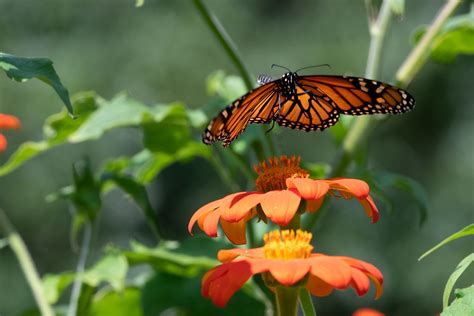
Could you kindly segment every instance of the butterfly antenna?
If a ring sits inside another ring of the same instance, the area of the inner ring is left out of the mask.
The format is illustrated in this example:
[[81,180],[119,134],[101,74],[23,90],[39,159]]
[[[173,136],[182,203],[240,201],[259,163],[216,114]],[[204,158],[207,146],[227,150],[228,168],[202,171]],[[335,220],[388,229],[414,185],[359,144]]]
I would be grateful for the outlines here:
[[319,64],[321,65],[316,65],[308,66],[301,68],[295,71],[295,73],[298,73],[299,71],[311,68],[323,67],[327,67],[331,69],[331,66],[328,64]]
[[288,68],[277,64],[273,64],[272,63],[271,68],[277,67],[282,68],[288,71],[289,72],[293,72]]

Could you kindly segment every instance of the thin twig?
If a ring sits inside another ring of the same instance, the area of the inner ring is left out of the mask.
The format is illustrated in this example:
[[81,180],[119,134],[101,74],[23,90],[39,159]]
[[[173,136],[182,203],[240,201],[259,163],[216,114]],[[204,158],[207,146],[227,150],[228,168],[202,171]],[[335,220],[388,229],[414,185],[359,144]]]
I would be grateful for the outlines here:
[[79,259],[77,265],[75,274],[75,278],[72,289],[67,315],[70,316],[75,316],[77,312],[77,309],[82,287],[82,277],[85,269],[86,263],[90,248],[92,233],[92,224],[87,220],[85,224],[84,223],[83,237]]
[[248,90],[254,89],[254,85],[250,71],[246,67],[241,58],[236,46],[220,22],[217,18],[204,4],[201,0],[194,0],[193,2],[204,20],[224,49],[240,73],[240,74],[243,79]]
[[54,316],[55,314],[52,308],[49,304],[46,298],[40,277],[30,254],[23,240],[12,224],[9,220],[5,212],[0,208],[0,229],[3,230],[6,237],[12,250],[16,256],[22,269],[28,283],[33,293],[33,295],[41,313],[44,316]]
[[461,3],[461,0],[448,0],[444,7],[441,9],[429,28],[417,45],[411,52],[397,72],[395,76],[396,82],[403,86],[407,86],[425,63],[429,57],[430,49],[434,39],[446,21],[453,13]]

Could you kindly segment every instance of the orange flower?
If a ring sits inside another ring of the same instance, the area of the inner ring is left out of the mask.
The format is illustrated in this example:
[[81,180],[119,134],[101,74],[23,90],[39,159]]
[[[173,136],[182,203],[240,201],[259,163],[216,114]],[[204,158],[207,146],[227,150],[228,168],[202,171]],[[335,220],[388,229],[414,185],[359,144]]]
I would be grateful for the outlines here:
[[[309,172],[299,167],[300,157],[289,158],[282,156],[279,160],[275,158],[261,163],[255,168],[258,174],[256,185],[257,191],[249,192],[238,192],[207,204],[194,213],[188,225],[190,234],[195,223],[209,236],[217,237],[217,226],[219,221],[225,234],[229,240],[236,244],[246,244],[245,223],[257,215],[264,221],[268,219],[280,226],[287,226],[296,214],[301,205],[302,211],[314,212],[318,210],[327,194],[348,199],[355,197],[363,206],[368,217],[375,223],[379,216],[378,210],[369,194],[369,187],[367,183],[359,179],[339,178],[320,180],[309,179]],[[305,203],[301,203],[302,198]]]
[[354,316],[383,316],[386,315],[374,309],[368,308],[359,308],[351,315]]
[[[18,129],[20,127],[20,123],[18,119],[14,116],[3,114],[0,113],[0,130],[14,129]],[[7,141],[4,135],[0,133],[0,152],[2,152],[6,149],[7,143]]]
[[262,274],[267,285],[273,289],[278,285],[289,286],[305,286],[314,296],[327,296],[335,289],[341,290],[352,287],[360,297],[368,292],[371,279],[375,285],[376,289],[375,299],[379,298],[383,291],[383,277],[380,271],[372,265],[363,261],[348,257],[338,256],[330,256],[311,252],[313,248],[310,244],[312,233],[300,231],[287,230],[285,231],[274,231],[264,235],[265,243],[264,247],[252,249],[243,249],[237,248],[229,250],[221,250],[218,254],[218,259],[223,263],[205,274],[202,281],[202,295],[207,298],[209,297],[216,306],[224,307],[235,292],[239,290],[253,274]]

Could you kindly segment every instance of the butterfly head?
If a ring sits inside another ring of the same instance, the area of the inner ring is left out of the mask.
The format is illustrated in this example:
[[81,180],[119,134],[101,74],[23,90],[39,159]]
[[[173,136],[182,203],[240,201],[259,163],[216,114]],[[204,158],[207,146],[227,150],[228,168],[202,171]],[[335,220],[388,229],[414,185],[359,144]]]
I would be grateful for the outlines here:
[[289,98],[295,95],[296,94],[296,90],[297,74],[294,72],[287,72],[282,75],[280,82],[280,87],[279,87],[281,92],[285,97]]

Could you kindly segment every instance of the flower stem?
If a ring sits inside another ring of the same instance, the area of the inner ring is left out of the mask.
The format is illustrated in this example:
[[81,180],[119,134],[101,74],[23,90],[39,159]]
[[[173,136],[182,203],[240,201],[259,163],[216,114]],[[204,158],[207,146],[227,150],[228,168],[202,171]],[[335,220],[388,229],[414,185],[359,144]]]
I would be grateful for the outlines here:
[[298,301],[299,293],[299,289],[294,287],[287,287],[280,285],[276,287],[276,294],[277,316],[296,316],[297,314]]
[[80,296],[82,287],[82,275],[84,272],[87,259],[89,252],[91,242],[92,232],[92,224],[87,220],[84,226],[83,237],[78,263],[76,269],[75,278],[72,289],[70,301],[67,314],[69,316],[75,316],[76,314]]
[[[405,60],[395,75],[396,85],[403,87],[407,86],[426,62],[429,55],[429,48],[440,29],[446,20],[454,11],[460,3],[460,0],[448,0],[444,7],[442,8],[422,39]],[[357,119],[345,137],[339,159],[337,163],[333,169],[332,176],[340,176],[345,172],[351,161],[357,149],[364,140],[367,139],[371,129],[378,123],[378,120],[368,116],[364,116]],[[378,66],[368,66],[372,63],[379,62],[376,57],[377,53],[372,53],[373,58],[368,58],[367,75],[371,75],[370,71],[376,70]],[[389,15],[390,9],[386,10],[381,10],[377,20],[383,21],[387,18],[379,16],[383,14]],[[372,35],[371,41],[382,41],[384,33],[376,34],[376,38]],[[379,30],[384,32],[387,30],[381,29]],[[382,8],[387,0],[385,0]],[[374,46],[378,47],[378,45],[370,45]]]
[[0,208],[0,229],[3,230],[8,240],[10,246],[17,258],[32,292],[42,316],[54,316],[55,314],[53,310],[47,301],[42,284],[41,280],[35,266],[31,256],[23,240],[10,221],[4,211]]
[[240,73],[240,74],[243,79],[248,90],[250,90],[254,88],[252,77],[249,72],[242,60],[239,54],[236,46],[220,22],[217,18],[204,4],[201,0],[194,0],[193,2],[204,20],[224,49],[229,57],[236,67]]
[[299,297],[300,305],[302,309],[305,316],[316,316],[316,312],[309,292],[306,288],[302,287],[300,290]]
[[429,56],[431,46],[434,39],[446,21],[453,13],[462,1],[460,0],[447,0],[447,1],[443,8],[441,9],[429,28],[417,45],[411,52],[397,72],[395,76],[395,79],[397,83],[403,86],[407,86],[412,80],[426,62]]

